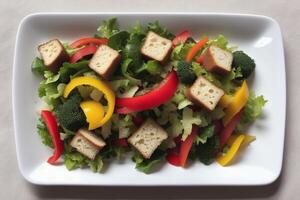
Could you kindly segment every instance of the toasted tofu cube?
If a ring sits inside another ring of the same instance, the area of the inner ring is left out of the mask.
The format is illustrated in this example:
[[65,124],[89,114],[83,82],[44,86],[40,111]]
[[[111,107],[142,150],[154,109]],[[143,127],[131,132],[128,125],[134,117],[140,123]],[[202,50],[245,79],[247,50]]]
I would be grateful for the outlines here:
[[223,74],[231,71],[231,67],[233,59],[233,57],[232,53],[222,49],[214,45],[210,45],[204,53],[203,58],[203,65],[208,71],[213,72],[219,73]]
[[187,91],[187,96],[191,101],[197,105],[202,106],[211,111],[214,110],[219,101],[224,94],[224,91],[216,86],[212,83],[206,79],[204,77],[200,76]]
[[45,66],[51,71],[53,72],[57,72],[60,67],[61,67],[62,63],[67,61],[69,60],[69,56],[61,43],[58,39],[54,39],[38,46],[38,51],[39,51],[42,58]]
[[143,156],[144,158],[149,159],[153,153],[162,142],[163,140],[167,139],[168,135],[166,131],[163,129],[155,122],[151,119],[149,119],[144,122],[134,134],[128,138],[129,143],[135,147]]
[[89,63],[89,67],[96,72],[102,77],[105,79],[109,79],[111,76],[115,71],[121,60],[121,56],[118,51],[117,51],[106,45],[100,45],[95,53]]
[[165,63],[168,59],[172,50],[172,41],[162,37],[155,33],[150,31],[147,35],[144,43],[141,49],[141,53],[148,58],[156,60],[162,63]]
[[87,157],[92,160],[94,160],[97,154],[106,144],[101,138],[96,136],[96,135],[89,131],[84,129],[79,129],[76,134],[73,138],[70,144],[73,147],[79,152]]

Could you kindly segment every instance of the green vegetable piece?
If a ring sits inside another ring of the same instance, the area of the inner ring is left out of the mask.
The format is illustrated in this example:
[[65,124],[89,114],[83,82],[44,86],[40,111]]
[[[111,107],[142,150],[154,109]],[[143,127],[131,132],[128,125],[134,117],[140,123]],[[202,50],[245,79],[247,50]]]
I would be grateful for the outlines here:
[[80,107],[80,103],[82,100],[81,96],[77,93],[76,93],[71,96],[62,104],[58,106],[57,111],[58,120],[60,124],[61,125],[68,129],[72,131],[77,131],[78,129],[83,127],[87,125],[86,119],[85,115]]
[[83,168],[87,166],[87,158],[78,152],[65,152],[64,155],[64,163],[67,169],[69,170],[73,170],[79,168]]
[[142,67],[137,70],[136,69],[136,73],[138,73],[145,72],[145,71],[152,75],[156,75],[160,73],[161,72],[161,68],[162,68],[159,62],[154,60],[151,60],[149,61],[142,66]]
[[228,50],[227,46],[228,44],[228,42],[227,38],[223,35],[218,35],[217,38],[208,41],[208,45],[214,45],[218,46],[218,47],[223,49]]
[[52,140],[51,136],[48,131],[46,126],[45,123],[42,118],[40,118],[38,124],[37,123],[38,134],[40,137],[43,144],[51,148],[53,148]]
[[88,160],[87,163],[88,161],[88,165],[94,173],[95,172],[101,173],[103,169],[104,165],[103,159],[102,157],[98,155],[94,160]]
[[214,127],[215,129],[214,125],[208,125],[208,126],[201,128],[196,138],[196,144],[199,145],[197,144],[201,143],[203,144],[207,142],[208,138],[211,138],[214,134]]
[[77,51],[81,49],[83,47],[78,48],[74,48],[70,47],[69,43],[63,43],[63,47],[64,47],[68,55],[70,56],[76,52]]
[[245,53],[242,51],[237,51],[233,53],[233,58],[232,67],[238,70],[240,70],[240,72],[242,75],[242,77],[238,77],[237,79],[246,79],[252,74],[255,69],[255,65],[256,67],[254,60]]
[[166,154],[165,151],[158,149],[153,153],[153,154],[150,159],[145,159],[139,154],[138,154],[133,157],[133,161],[137,162],[136,163],[136,169],[140,171],[146,173],[144,174],[149,174],[153,172],[159,163],[164,159]]
[[255,92],[251,91],[250,92],[247,103],[246,103],[243,114],[241,120],[244,123],[249,123],[254,121],[261,116],[262,112],[262,109],[267,102],[262,95],[260,96],[255,96]]
[[70,80],[71,75],[73,77],[74,77],[82,75],[83,73],[88,71],[90,70],[88,66],[89,61],[87,60],[83,60],[73,64],[66,62],[65,61],[59,71],[60,76],[59,80],[63,83],[68,83]]
[[123,59],[131,59],[132,61],[131,65],[135,68],[139,68],[142,66],[143,62],[142,56],[140,51],[142,44],[143,38],[144,40],[145,35],[133,33],[134,34],[131,34],[124,49],[122,53]]
[[129,33],[126,31],[122,31],[118,32],[109,37],[108,43],[108,47],[109,46],[114,49],[117,50],[121,50],[126,44],[127,40],[129,37]]
[[39,87],[38,90],[38,96],[44,100],[48,105],[50,108],[51,109],[52,109],[61,102],[59,98],[60,97],[62,96],[64,89],[66,85],[64,83],[60,83],[58,84],[57,82],[51,83],[46,83],[45,79],[44,81],[41,82]]
[[125,77],[130,81],[135,84],[140,85],[141,83],[141,81],[140,80],[133,77],[128,71],[129,67],[133,60],[129,58],[128,58],[124,60],[121,65],[121,71],[124,77]]
[[33,60],[31,67],[32,72],[36,73],[37,74],[42,76],[44,73],[44,72],[46,69],[44,65],[43,60],[37,57]]
[[152,22],[147,25],[147,31],[152,31],[165,38],[172,40],[175,36],[169,31],[165,28],[162,28],[158,21],[154,21],[156,22]]
[[146,35],[146,31],[143,26],[142,26],[140,22],[137,22],[132,28],[130,32],[133,34]]
[[46,80],[45,84],[48,84],[53,83],[59,80],[60,74],[54,74],[53,72],[49,71],[44,71],[44,76]]
[[180,81],[185,84],[191,84],[195,81],[197,77],[193,69],[191,64],[184,61],[178,61],[177,70],[177,74]]
[[101,26],[97,29],[97,34],[96,32],[95,37],[100,38],[109,38],[114,34],[118,32],[119,32],[119,27],[117,22],[117,18],[110,18],[112,19],[105,20],[103,21]]
[[172,52],[171,55],[171,60],[174,61],[179,60],[177,61],[181,60],[185,60],[186,56],[188,52],[192,47],[195,44],[193,43],[188,43],[186,42],[185,44],[181,44],[175,47]]
[[203,144],[201,142],[200,144],[196,146],[196,153],[199,160],[206,165],[207,165],[211,164],[214,160],[216,151],[218,150],[219,146],[219,138],[215,135],[207,139],[207,142]]

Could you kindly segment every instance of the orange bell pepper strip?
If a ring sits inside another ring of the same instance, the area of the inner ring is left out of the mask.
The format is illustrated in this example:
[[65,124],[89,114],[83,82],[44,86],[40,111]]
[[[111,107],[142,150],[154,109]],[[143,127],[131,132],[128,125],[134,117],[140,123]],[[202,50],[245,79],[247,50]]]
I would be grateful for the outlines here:
[[208,37],[207,36],[205,37],[199,41],[191,48],[187,54],[186,59],[187,62],[191,62],[194,57],[197,53],[208,41]]

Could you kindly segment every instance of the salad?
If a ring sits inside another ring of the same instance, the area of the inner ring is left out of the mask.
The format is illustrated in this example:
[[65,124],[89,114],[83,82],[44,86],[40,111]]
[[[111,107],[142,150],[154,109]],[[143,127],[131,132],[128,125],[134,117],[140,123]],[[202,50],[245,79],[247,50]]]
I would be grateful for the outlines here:
[[156,171],[160,163],[166,163],[179,167],[186,167],[192,162],[201,162],[207,166],[216,161],[223,167],[234,163],[234,158],[247,145],[255,140],[255,135],[245,134],[245,127],[252,123],[261,116],[263,107],[267,102],[263,96],[258,96],[247,86],[247,80],[255,70],[255,61],[243,51],[228,45],[227,39],[222,35],[212,38],[204,34],[194,39],[188,30],[177,33],[173,33],[160,25],[158,21],[142,26],[139,22],[127,30],[120,30],[116,17],[102,22],[94,35],[81,38],[70,43],[55,38],[38,46],[40,57],[34,58],[31,69],[41,80],[38,90],[38,95],[45,103],[39,111],[39,118],[37,129],[41,142],[53,150],[53,154],[48,160],[48,164],[57,165],[63,162],[67,169],[88,168],[95,172],[101,172],[115,160],[119,161],[131,157],[136,169],[147,174]]

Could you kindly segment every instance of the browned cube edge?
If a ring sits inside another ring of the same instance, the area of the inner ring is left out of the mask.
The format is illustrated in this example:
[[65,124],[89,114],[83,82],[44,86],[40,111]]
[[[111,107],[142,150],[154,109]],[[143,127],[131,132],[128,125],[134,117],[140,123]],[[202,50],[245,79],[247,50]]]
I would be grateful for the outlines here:
[[[203,108],[204,108],[209,111],[213,111],[216,108],[217,104],[214,106],[215,107],[211,109],[201,102],[197,100],[199,99],[194,98],[194,97],[191,92],[191,87],[193,86],[189,87],[190,88],[186,89],[185,94],[188,99],[198,106],[202,107]],[[212,85],[213,84],[215,87],[220,88],[218,87],[209,81]],[[203,78],[208,81],[208,80],[201,76]],[[221,96],[224,96],[225,92],[224,94]]]
[[209,50],[212,45],[210,45],[205,51],[203,54],[203,61],[202,65],[207,71],[212,72],[218,73],[221,74],[225,74],[231,71],[229,70],[227,70],[223,68],[218,66],[213,58],[213,57],[210,52]]
[[[64,62],[69,61],[70,57],[66,51],[64,47],[60,41],[59,39],[53,39],[45,43],[39,45],[38,48],[39,53],[40,51],[40,47],[49,43],[55,40],[57,40],[61,47],[62,47],[62,51],[56,59],[49,65],[45,65],[49,70],[55,73],[58,72],[59,69],[63,63]],[[43,60],[44,60],[44,59],[41,53],[40,53]]]
[[[122,57],[121,56],[119,52],[118,51],[118,55],[114,60],[108,69],[104,74],[100,74],[98,73],[90,67],[90,64],[93,58],[93,56],[90,60],[88,65],[90,68],[91,69],[94,71],[106,80],[109,80],[110,78],[116,70],[120,63]],[[101,46],[102,46],[101,44],[98,48]]]

